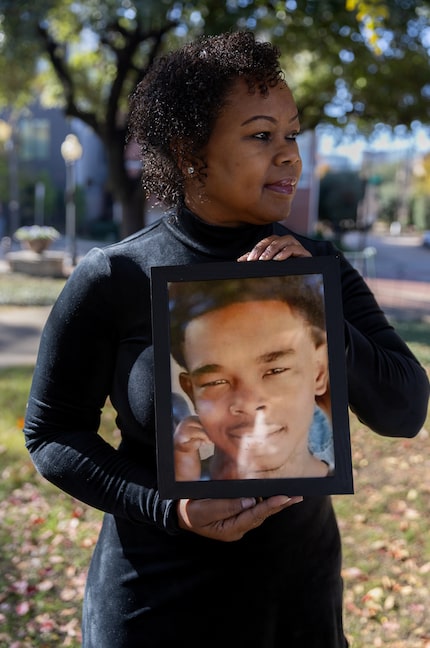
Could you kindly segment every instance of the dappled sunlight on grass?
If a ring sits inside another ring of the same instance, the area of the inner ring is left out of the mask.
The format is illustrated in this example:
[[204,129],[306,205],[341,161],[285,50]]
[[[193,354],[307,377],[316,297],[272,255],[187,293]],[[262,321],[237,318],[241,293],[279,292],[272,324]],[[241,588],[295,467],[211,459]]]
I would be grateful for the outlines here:
[[[428,614],[430,595],[430,461],[429,448],[430,416],[416,439],[390,439],[373,434],[351,415],[351,428],[355,495],[333,497],[343,539],[344,556],[343,573],[345,584],[345,628],[352,648],[430,648],[430,618]],[[99,531],[102,514],[76,501],[42,479],[36,472],[25,449],[21,430],[32,371],[31,367],[0,370],[0,547],[0,645],[16,648],[79,648],[81,607],[87,568]],[[420,326],[409,323],[402,333],[430,372],[430,335]],[[116,446],[119,440],[112,407],[107,403],[103,417],[101,434]]]
[[63,287],[66,279],[46,277],[31,276],[13,272],[4,273],[0,271],[0,305],[17,305],[22,306],[29,305],[33,306],[40,305],[52,305]]
[[345,624],[352,648],[369,648],[373,646],[385,646],[391,648],[430,648],[430,622],[427,611],[430,594],[430,544],[429,527],[430,459],[428,454],[429,422],[417,438],[410,440],[379,437],[360,425],[357,420],[352,420],[352,438],[355,496],[346,498],[338,496],[333,498],[343,539],[343,574],[345,582]]

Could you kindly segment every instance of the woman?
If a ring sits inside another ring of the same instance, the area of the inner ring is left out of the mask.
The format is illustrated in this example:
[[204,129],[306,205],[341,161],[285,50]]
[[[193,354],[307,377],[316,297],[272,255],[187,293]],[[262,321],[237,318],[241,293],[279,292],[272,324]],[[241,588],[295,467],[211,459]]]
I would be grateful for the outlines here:
[[[151,340],[150,267],[159,265],[275,259],[288,264],[288,258],[339,254],[331,244],[296,235],[277,223],[288,216],[302,167],[296,140],[300,125],[296,106],[279,68],[278,51],[267,43],[256,43],[251,33],[239,32],[203,39],[157,61],[133,95],[131,133],[142,148],[145,187],[172,207],[159,221],[122,242],[89,253],[72,274],[51,313],[43,334],[28,406],[25,428],[27,446],[40,473],[72,496],[106,512],[88,575],[83,618],[83,648],[137,648],[163,646],[334,648],[347,646],[342,625],[341,549],[338,530],[330,498],[271,497],[261,502],[253,499],[163,501],[158,497],[155,454],[153,367]],[[429,387],[426,373],[389,324],[359,274],[342,258],[342,286],[350,408],[373,430],[384,435],[413,437],[421,429],[427,410]],[[97,435],[101,409],[108,395],[117,410],[122,442],[116,451]]]

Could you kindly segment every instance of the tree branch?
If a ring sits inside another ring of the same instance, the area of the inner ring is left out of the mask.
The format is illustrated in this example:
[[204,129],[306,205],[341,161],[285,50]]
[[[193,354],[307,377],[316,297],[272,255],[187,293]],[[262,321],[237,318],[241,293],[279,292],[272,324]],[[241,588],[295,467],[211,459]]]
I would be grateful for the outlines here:
[[75,86],[66,63],[66,56],[64,50],[60,44],[55,41],[49,33],[48,29],[38,24],[38,32],[45,44],[45,49],[64,92],[65,102],[65,112],[66,116],[79,118],[93,129],[99,136],[101,131],[99,121],[94,113],[81,110],[77,105],[75,99]]
[[[106,115],[106,122],[107,130],[115,126],[116,122],[119,101],[122,95],[123,88],[126,81],[130,74],[130,71],[134,71],[135,79],[133,83],[134,87],[144,76],[148,68],[161,48],[162,40],[163,36],[178,23],[169,20],[162,28],[155,30],[142,31],[140,23],[133,31],[126,30],[116,22],[109,26],[110,32],[115,31],[120,34],[125,39],[126,43],[122,48],[114,46],[113,41],[106,36],[102,38],[101,42],[110,48],[114,54],[117,60],[117,73],[110,90],[108,102],[108,107]],[[142,42],[154,40],[146,65],[142,67],[138,67],[133,64],[133,58]]]

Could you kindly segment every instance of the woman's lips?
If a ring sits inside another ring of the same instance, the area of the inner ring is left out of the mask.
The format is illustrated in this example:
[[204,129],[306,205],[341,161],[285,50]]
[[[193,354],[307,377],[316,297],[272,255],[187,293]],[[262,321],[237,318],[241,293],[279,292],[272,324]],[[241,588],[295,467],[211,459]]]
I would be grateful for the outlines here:
[[290,195],[294,193],[297,182],[296,179],[289,179],[273,183],[267,184],[266,183],[265,188],[275,192],[287,195]]

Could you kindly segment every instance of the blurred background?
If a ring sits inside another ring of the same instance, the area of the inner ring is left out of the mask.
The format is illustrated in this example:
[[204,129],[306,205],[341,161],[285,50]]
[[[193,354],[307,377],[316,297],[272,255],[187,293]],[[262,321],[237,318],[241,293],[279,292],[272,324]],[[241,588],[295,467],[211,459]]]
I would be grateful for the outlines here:
[[[72,249],[74,236],[110,242],[140,229],[158,216],[159,208],[142,193],[138,150],[132,141],[127,143],[128,97],[155,57],[203,33],[211,34],[234,28],[247,28],[280,46],[286,77],[298,103],[303,133],[299,139],[305,169],[288,225],[297,232],[334,238],[341,243],[345,232],[368,232],[377,221],[393,234],[414,230],[426,239],[430,224],[430,1],[391,0],[197,0],[182,2],[170,0],[85,0],[39,0],[36,7],[32,1],[0,0],[0,235],[4,250],[18,245],[14,234],[21,226],[51,226],[67,238]],[[343,242],[346,248],[364,248],[366,239],[350,237]]]
[[[127,142],[129,96],[155,57],[201,34],[213,34],[230,29],[247,28],[279,46],[286,77],[298,103],[303,133],[298,139],[305,168],[287,225],[298,232],[335,241],[366,279],[388,317],[430,374],[430,0],[421,0],[13,0],[0,0],[0,625],[0,648],[81,647],[80,614],[87,569],[101,523],[101,514],[66,495],[38,476],[25,448],[21,430],[41,332],[53,304],[73,267],[90,247],[114,241],[143,227],[159,216],[162,206],[142,193],[140,157],[133,142]],[[429,413],[423,428],[415,439],[388,439],[374,434],[350,413],[355,496],[333,498],[343,538],[345,594],[345,626],[351,648],[430,648],[430,523]],[[115,446],[119,440],[114,411],[108,400],[103,410],[100,434]]]

